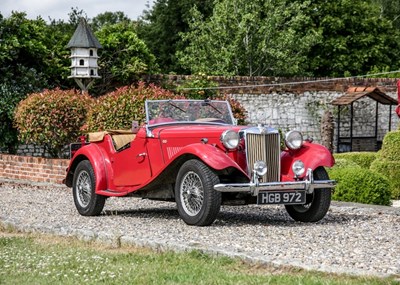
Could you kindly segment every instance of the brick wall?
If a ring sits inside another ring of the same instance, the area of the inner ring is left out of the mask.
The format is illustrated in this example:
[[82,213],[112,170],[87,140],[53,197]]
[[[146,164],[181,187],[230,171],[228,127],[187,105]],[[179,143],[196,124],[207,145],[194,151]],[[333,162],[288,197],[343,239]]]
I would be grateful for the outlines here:
[[27,180],[35,182],[44,182],[49,183],[62,184],[62,181],[65,177],[66,169],[70,160],[64,159],[51,159],[38,157],[22,156],[9,155],[5,154],[0,154],[0,178],[23,180]]

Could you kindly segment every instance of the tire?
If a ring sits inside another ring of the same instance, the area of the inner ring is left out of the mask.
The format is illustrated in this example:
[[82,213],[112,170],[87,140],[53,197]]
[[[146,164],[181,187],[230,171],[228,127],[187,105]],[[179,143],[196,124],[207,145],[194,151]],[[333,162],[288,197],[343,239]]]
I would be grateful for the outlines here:
[[[286,210],[290,216],[292,218],[297,221],[304,222],[316,222],[324,218],[326,214],[329,209],[331,201],[331,189],[315,189],[313,194],[307,194],[306,199],[306,204],[302,205],[285,205]],[[319,167],[313,171],[314,180],[329,180],[329,177],[326,171],[323,167]]]
[[95,189],[96,179],[94,173],[93,168],[91,164],[88,160],[82,160],[78,165],[74,173],[72,191],[73,189],[73,196],[75,205],[79,213],[84,216],[96,216],[100,214],[103,210],[106,198],[105,196],[98,195],[95,193]]
[[193,159],[184,163],[181,167],[178,173],[175,186],[175,197],[179,214],[183,221],[188,225],[207,226],[214,222],[220,210],[221,202],[221,193],[213,189],[213,186],[219,183],[219,178],[209,167],[199,160]]

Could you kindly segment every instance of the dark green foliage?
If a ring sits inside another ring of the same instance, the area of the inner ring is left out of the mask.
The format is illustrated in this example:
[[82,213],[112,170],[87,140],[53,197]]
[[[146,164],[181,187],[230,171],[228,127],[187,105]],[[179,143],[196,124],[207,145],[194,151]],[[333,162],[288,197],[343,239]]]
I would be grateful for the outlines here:
[[394,199],[400,199],[400,131],[393,131],[386,134],[383,141],[382,149],[378,153],[377,159],[371,164],[371,170],[372,170],[383,175],[389,179],[391,187],[392,197]]
[[53,90],[46,90],[40,93],[35,93],[30,95],[18,104],[15,114],[15,124],[19,132],[19,136],[20,140],[26,143],[30,143],[45,146],[52,157],[61,157],[61,152],[63,147],[72,141],[76,140],[81,133],[80,129],[84,124],[91,100],[88,95],[82,95],[78,92],[74,90],[63,91],[59,89]]
[[121,87],[115,91],[98,98],[90,110],[88,115],[87,124],[83,129],[87,131],[101,131],[113,129],[131,129],[132,119],[144,123],[145,116],[144,103],[146,99],[152,100],[161,99],[172,99],[178,97],[178,96],[171,92],[151,84],[147,87],[143,82],[139,82],[138,86],[129,86]]
[[355,165],[361,166],[360,167],[365,169],[369,169],[371,164],[376,158],[376,152],[348,152],[346,153],[340,153],[334,154],[334,155],[336,162],[335,167],[338,163],[339,159],[344,159],[346,162],[348,166],[350,166],[352,161]]
[[93,31],[95,32],[99,30],[103,27],[107,25],[111,25],[123,22],[124,22],[128,23],[132,21],[126,16],[124,12],[120,11],[116,11],[118,12],[107,12],[101,13],[99,14],[90,21],[90,25]]
[[399,63],[392,60],[399,57],[399,30],[394,29],[391,21],[381,16],[381,10],[379,6],[374,4],[370,1],[358,0],[340,0],[336,1],[314,0],[309,7],[308,13],[312,19],[311,25],[304,29],[312,28],[322,33],[323,40],[313,46],[308,55],[307,67],[305,69],[315,76],[353,76],[366,74],[374,68],[382,71],[386,66],[390,66],[392,71],[398,69]]
[[125,21],[110,25],[104,25],[96,34],[97,37],[103,48],[99,50],[99,74],[102,78],[98,84],[95,92],[99,94],[103,94],[117,87],[130,84],[135,80],[137,75],[156,73],[158,69],[155,56],[149,50],[145,43],[139,39],[134,30],[133,24]]
[[142,18],[138,23],[137,31],[140,38],[143,39],[153,54],[157,56],[158,63],[163,73],[168,73],[172,72],[179,73],[185,73],[188,71],[183,69],[178,63],[175,55],[178,50],[183,50],[186,45],[181,39],[179,34],[188,30],[187,20],[190,16],[189,12],[192,7],[196,6],[202,15],[206,17],[211,14],[213,7],[213,0],[156,0],[150,9],[144,12]]
[[389,182],[383,175],[366,169],[354,168],[334,168],[330,170],[329,174],[331,178],[337,181],[337,185],[334,192],[333,197],[334,200],[378,205],[390,205],[391,192]]

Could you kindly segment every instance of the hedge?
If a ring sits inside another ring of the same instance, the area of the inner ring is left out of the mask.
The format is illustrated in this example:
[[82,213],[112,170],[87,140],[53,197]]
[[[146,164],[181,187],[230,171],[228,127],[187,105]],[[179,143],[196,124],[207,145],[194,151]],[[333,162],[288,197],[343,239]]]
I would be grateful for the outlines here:
[[389,181],[382,175],[367,169],[357,168],[332,168],[329,172],[330,178],[338,181],[332,199],[340,201],[355,202],[367,204],[386,205],[391,205],[391,194]]

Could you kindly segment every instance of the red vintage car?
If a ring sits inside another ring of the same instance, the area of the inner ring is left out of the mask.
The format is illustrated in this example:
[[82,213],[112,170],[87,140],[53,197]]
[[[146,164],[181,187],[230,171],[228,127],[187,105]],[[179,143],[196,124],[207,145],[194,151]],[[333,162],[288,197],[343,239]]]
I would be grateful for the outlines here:
[[146,123],[138,128],[135,124],[131,130],[112,130],[88,134],[88,140],[74,153],[67,171],[65,184],[73,189],[74,202],[79,213],[86,216],[98,215],[102,212],[107,196],[130,196],[176,202],[180,217],[189,225],[206,226],[214,223],[222,204],[233,205],[256,204],[283,204],[291,217],[295,220],[305,222],[315,222],[323,218],[329,209],[334,181],[330,180],[324,167],[333,167],[334,159],[329,151],[323,146],[304,140],[301,133],[297,131],[291,131],[286,134],[281,145],[281,134],[275,129],[264,126],[236,126],[229,103],[225,101],[195,100],[149,100],[145,102],[146,116]]

